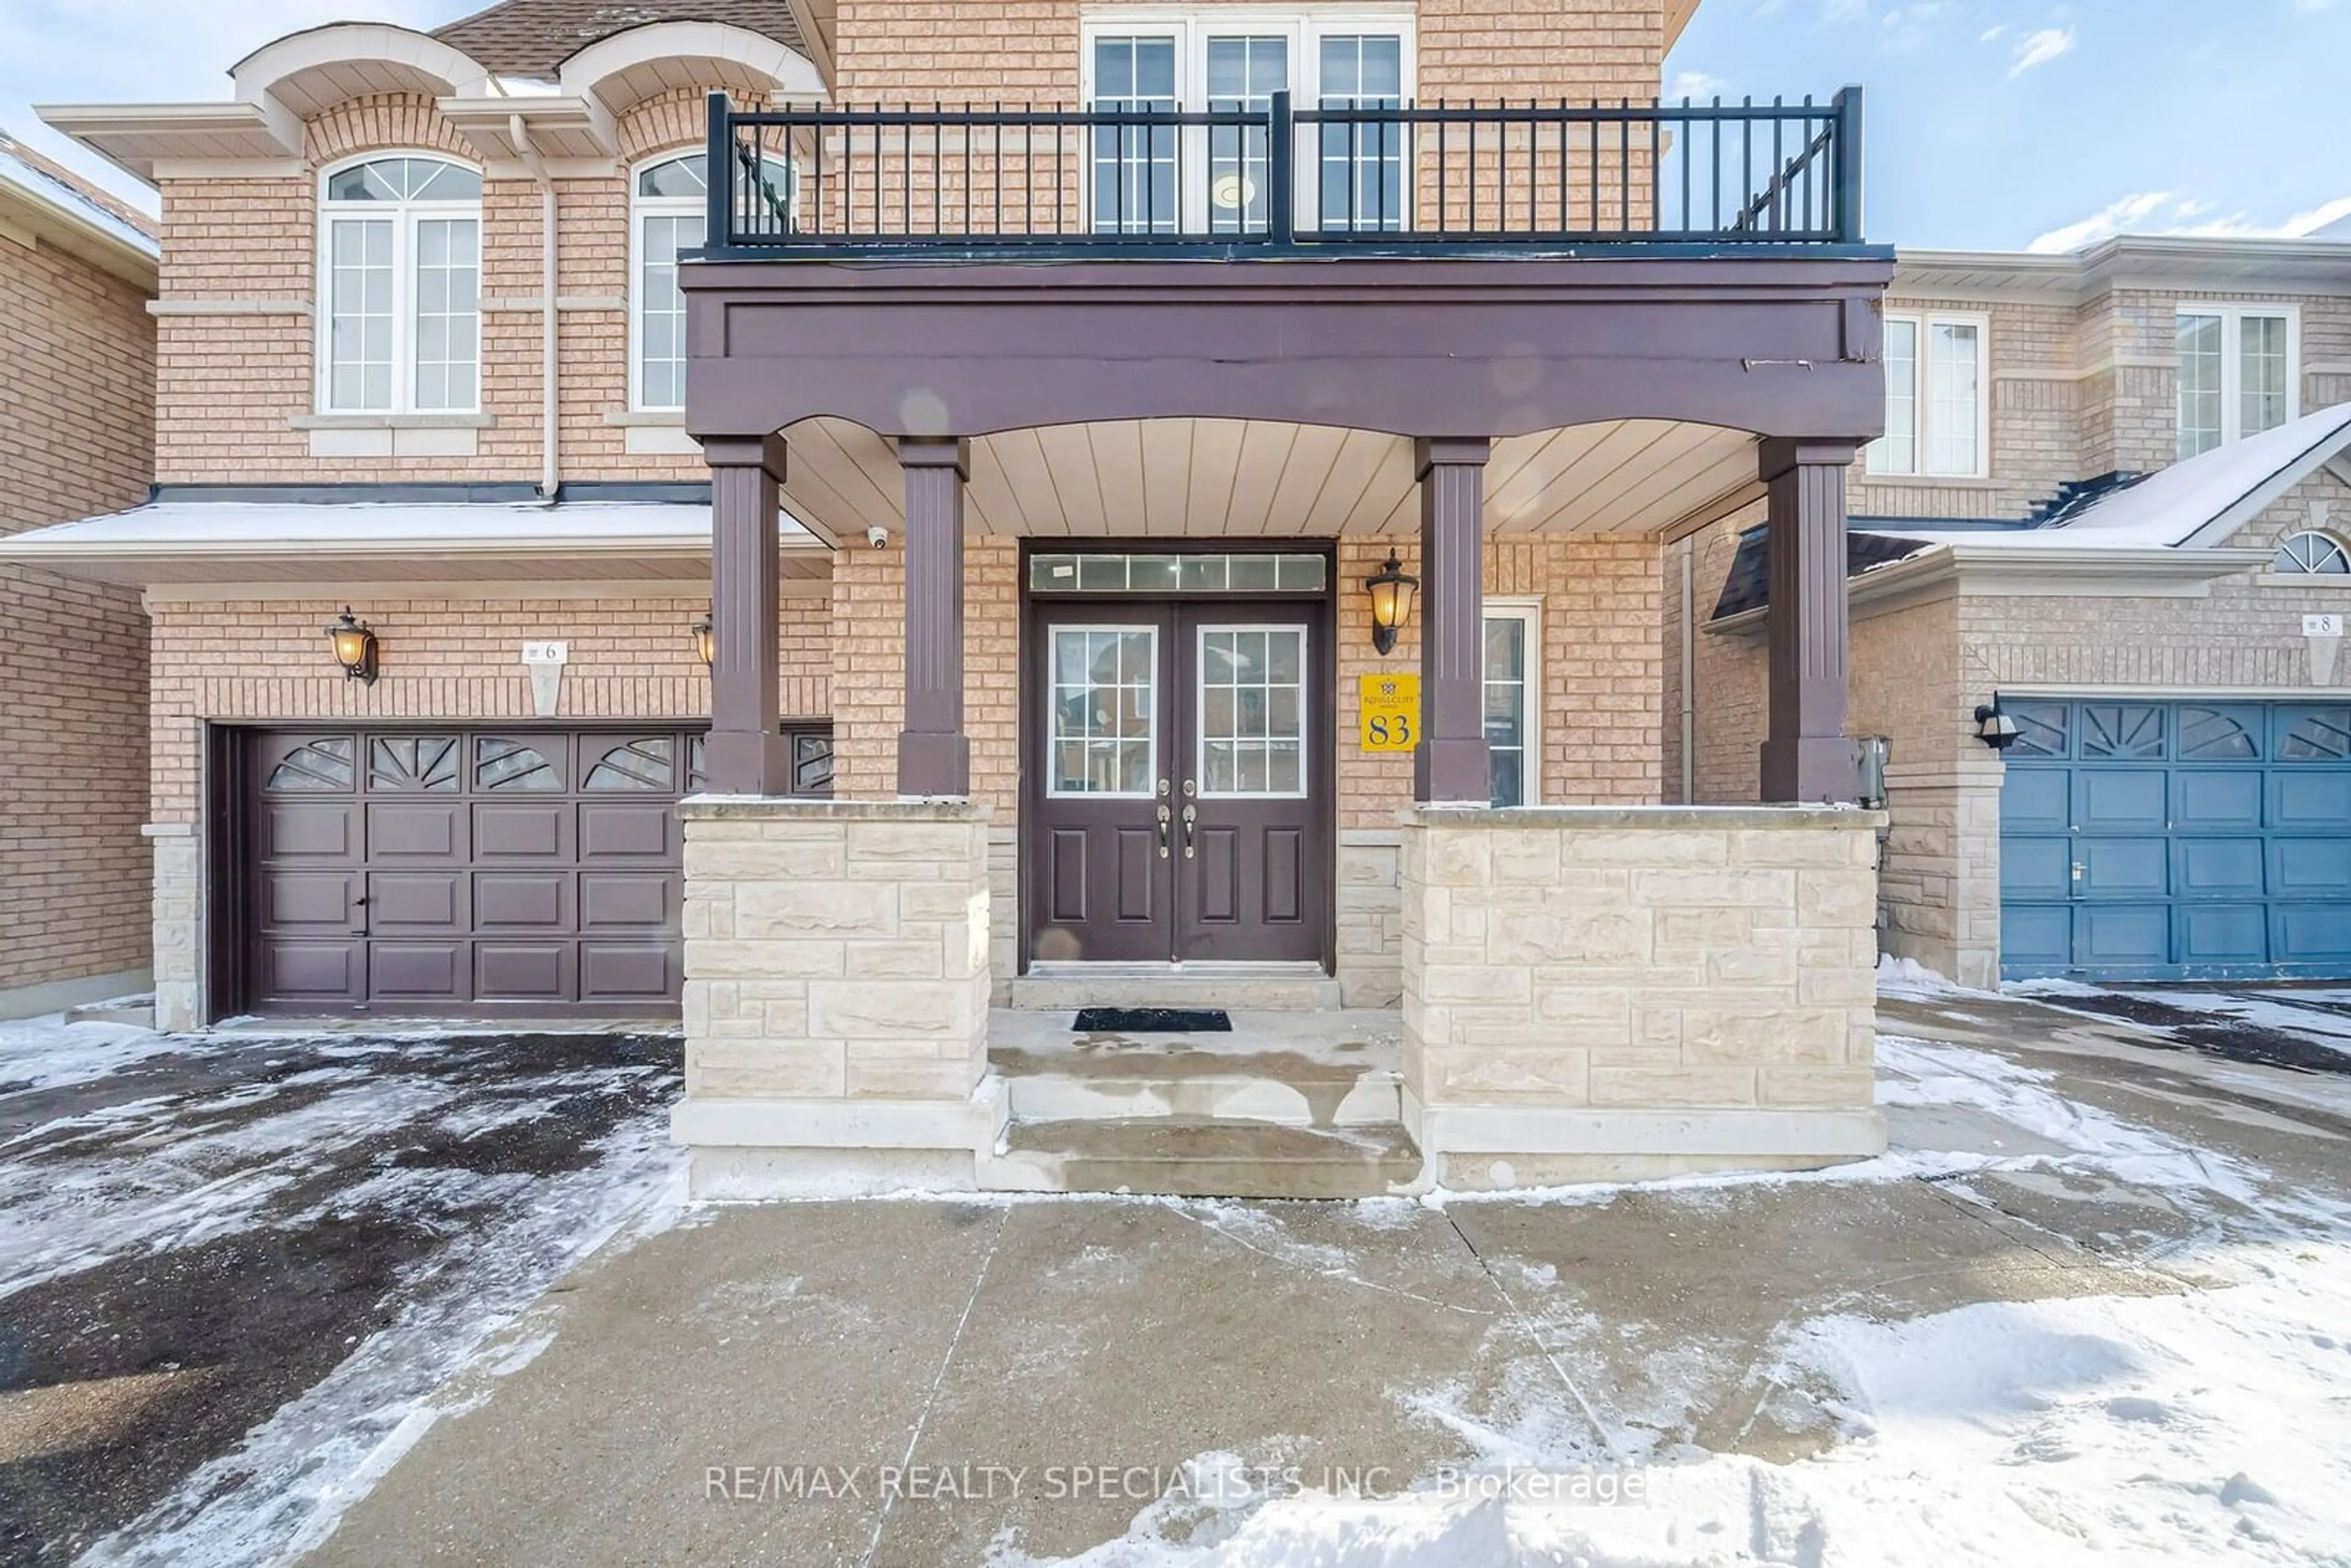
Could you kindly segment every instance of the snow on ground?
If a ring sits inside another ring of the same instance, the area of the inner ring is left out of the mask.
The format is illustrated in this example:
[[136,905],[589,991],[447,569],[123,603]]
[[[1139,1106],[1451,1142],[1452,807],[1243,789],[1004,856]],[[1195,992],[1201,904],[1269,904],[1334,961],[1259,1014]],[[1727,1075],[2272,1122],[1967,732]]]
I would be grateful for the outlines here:
[[97,1022],[66,1023],[60,1014],[0,1023],[0,1094],[61,1087],[95,1080],[152,1056],[179,1049],[184,1043],[135,1026]]
[[[637,1036],[171,1036],[50,1019],[0,1030],[0,1313],[12,1314],[9,1351],[91,1378],[150,1371],[143,1364],[112,1371],[110,1343],[136,1359],[159,1345],[210,1344],[198,1324],[220,1318],[256,1325],[228,1341],[209,1392],[268,1385],[252,1368],[275,1362],[320,1369],[252,1407],[254,1425],[234,1445],[175,1448],[177,1431],[142,1431],[137,1453],[185,1465],[125,1486],[101,1448],[41,1524],[47,1539],[107,1533],[80,1562],[147,1564],[266,1563],[314,1542],[443,1413],[479,1396],[461,1375],[510,1372],[536,1352],[517,1320],[554,1281],[626,1227],[635,1235],[671,1223],[683,1207],[683,1163],[666,1131],[677,1071],[674,1044]],[[246,1273],[253,1261],[281,1261],[286,1283],[329,1304],[279,1319],[271,1278]],[[148,1507],[137,1518],[89,1511],[117,1488]]]
[[[1964,1107],[2012,1127],[2019,1153],[1911,1150],[1813,1176],[1680,1178],[1641,1187],[1700,1203],[1728,1183],[1937,1176],[1959,1189],[1991,1173],[2043,1172],[2105,1183],[2118,1199],[2151,1193],[2207,1221],[2197,1246],[2140,1295],[1987,1302],[1900,1322],[1834,1312],[1784,1323],[1750,1385],[1797,1391],[1834,1421],[1837,1443],[1817,1458],[1786,1465],[1660,1442],[1722,1370],[1708,1345],[1674,1342],[1642,1359],[1644,1384],[1597,1414],[1583,1396],[1571,1306],[1497,1330],[1522,1335],[1499,1390],[1395,1390],[1395,1398],[1466,1441],[1474,1462],[1366,1497],[1271,1480],[1234,1454],[1208,1454],[1117,1539],[1054,1568],[1440,1568],[1575,1563],[1584,1568],[1686,1568],[1751,1563],[1806,1568],[2003,1568],[2074,1562],[2335,1565],[2351,1561],[2351,1210],[2315,1197],[2280,1196],[2257,1169],[2064,1097],[2053,1075],[1956,1045],[1883,1040],[1881,1101],[1892,1107]],[[1045,1568],[1005,1542],[990,1568]],[[1622,1187],[1512,1195],[1603,1201]]]
[[2064,980],[2043,979],[2013,983],[2008,991],[2036,998],[2127,998],[2186,1013],[2231,1020],[2301,1038],[2351,1054],[2351,1010],[2345,1010],[2344,993],[2294,989],[2273,992],[2260,990],[2221,991],[2168,988],[2095,987]]

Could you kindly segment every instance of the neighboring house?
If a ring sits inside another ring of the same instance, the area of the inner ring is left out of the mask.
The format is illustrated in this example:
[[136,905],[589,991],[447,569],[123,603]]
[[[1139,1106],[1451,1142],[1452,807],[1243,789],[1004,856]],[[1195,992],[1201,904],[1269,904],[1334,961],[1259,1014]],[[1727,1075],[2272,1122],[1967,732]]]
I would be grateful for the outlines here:
[[[1852,730],[1892,739],[1886,798],[1893,822],[1882,882],[1886,947],[1971,984],[2047,975],[2084,979],[2351,977],[2351,660],[2339,655],[2351,601],[2351,246],[2337,242],[2121,238],[2071,256],[1905,252],[1887,301],[1888,431],[1854,471]],[[1746,517],[1683,539],[1667,566],[1668,598],[1697,634],[1668,634],[1676,709],[1666,728],[1669,774],[1689,800],[1753,800],[1751,754],[1764,676],[1765,541]],[[2005,751],[1986,746],[1979,709],[1995,705],[2017,736]]]
[[[1249,5],[842,0],[627,6],[514,0],[432,35],[355,23],[295,34],[239,62],[228,102],[46,109],[47,120],[163,191],[165,362],[156,502],[20,541],[15,554],[146,589],[154,615],[158,1009],[173,1028],[243,1014],[684,1013],[689,1089],[677,1123],[704,1190],[1082,1182],[1144,1166],[1039,1156],[1035,1122],[1150,1103],[1212,1119],[1144,1164],[1179,1188],[1239,1180],[1217,1107],[1365,1128],[1322,1191],[1419,1168],[1457,1186],[1844,1159],[1872,1152],[1872,817],[1815,809],[1698,814],[1664,807],[1663,538],[1765,495],[1792,576],[1761,773],[1772,802],[1849,800],[1840,562],[1846,467],[1884,421],[1878,301],[1893,261],[1860,235],[1859,90],[1791,106],[1652,107],[1690,0],[1471,0]],[[1042,1099],[989,1062],[989,1004],[1394,1009],[1401,1060],[1280,1089],[1279,1052],[1214,1079]]]
[[[50,570],[0,561],[0,754],[6,761],[0,798],[0,1018],[26,1016],[143,989],[148,982],[151,860],[139,829],[146,818],[148,631],[135,591],[68,580]],[[142,500],[152,476],[155,329],[146,309],[156,291],[158,249],[150,220],[0,132],[0,538]]]

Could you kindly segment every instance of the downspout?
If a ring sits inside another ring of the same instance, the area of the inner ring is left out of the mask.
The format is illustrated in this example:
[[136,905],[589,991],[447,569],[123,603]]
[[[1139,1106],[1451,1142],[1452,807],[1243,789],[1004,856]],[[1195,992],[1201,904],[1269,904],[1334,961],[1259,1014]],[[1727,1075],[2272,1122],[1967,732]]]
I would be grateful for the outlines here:
[[1681,804],[1694,803],[1694,738],[1695,735],[1694,663],[1694,545],[1691,537],[1681,540],[1680,625],[1680,726]]
[[543,241],[541,297],[542,340],[542,469],[538,490],[541,504],[553,507],[559,494],[559,402],[557,379],[559,332],[557,297],[559,270],[558,202],[556,187],[542,157],[530,140],[521,114],[509,116],[509,138],[519,159],[541,189]]

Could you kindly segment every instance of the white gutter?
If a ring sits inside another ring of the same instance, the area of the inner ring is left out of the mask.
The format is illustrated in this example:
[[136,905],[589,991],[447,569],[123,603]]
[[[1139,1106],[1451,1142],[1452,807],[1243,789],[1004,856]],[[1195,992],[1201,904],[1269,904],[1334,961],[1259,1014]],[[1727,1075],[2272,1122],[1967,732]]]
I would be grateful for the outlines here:
[[557,304],[559,277],[558,196],[555,183],[528,131],[522,113],[510,115],[508,131],[517,155],[542,190],[543,249],[540,309],[542,323],[542,470],[538,494],[544,505],[555,505],[560,489],[559,433],[559,401],[557,377],[559,324]]

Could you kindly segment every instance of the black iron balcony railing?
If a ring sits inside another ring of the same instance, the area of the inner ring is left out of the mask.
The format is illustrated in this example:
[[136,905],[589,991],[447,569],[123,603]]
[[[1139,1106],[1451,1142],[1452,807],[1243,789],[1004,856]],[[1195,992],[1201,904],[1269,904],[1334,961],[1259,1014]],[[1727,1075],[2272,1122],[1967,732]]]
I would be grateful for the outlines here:
[[1410,254],[1495,248],[1835,246],[1862,244],[1862,91],[1848,87],[1826,104],[1770,102],[1585,105],[1333,103],[1307,110],[1279,92],[1259,105],[1190,110],[1122,103],[1081,110],[1029,107],[736,109],[723,92],[709,98],[711,164],[733,174],[709,183],[709,259],[970,255]]

